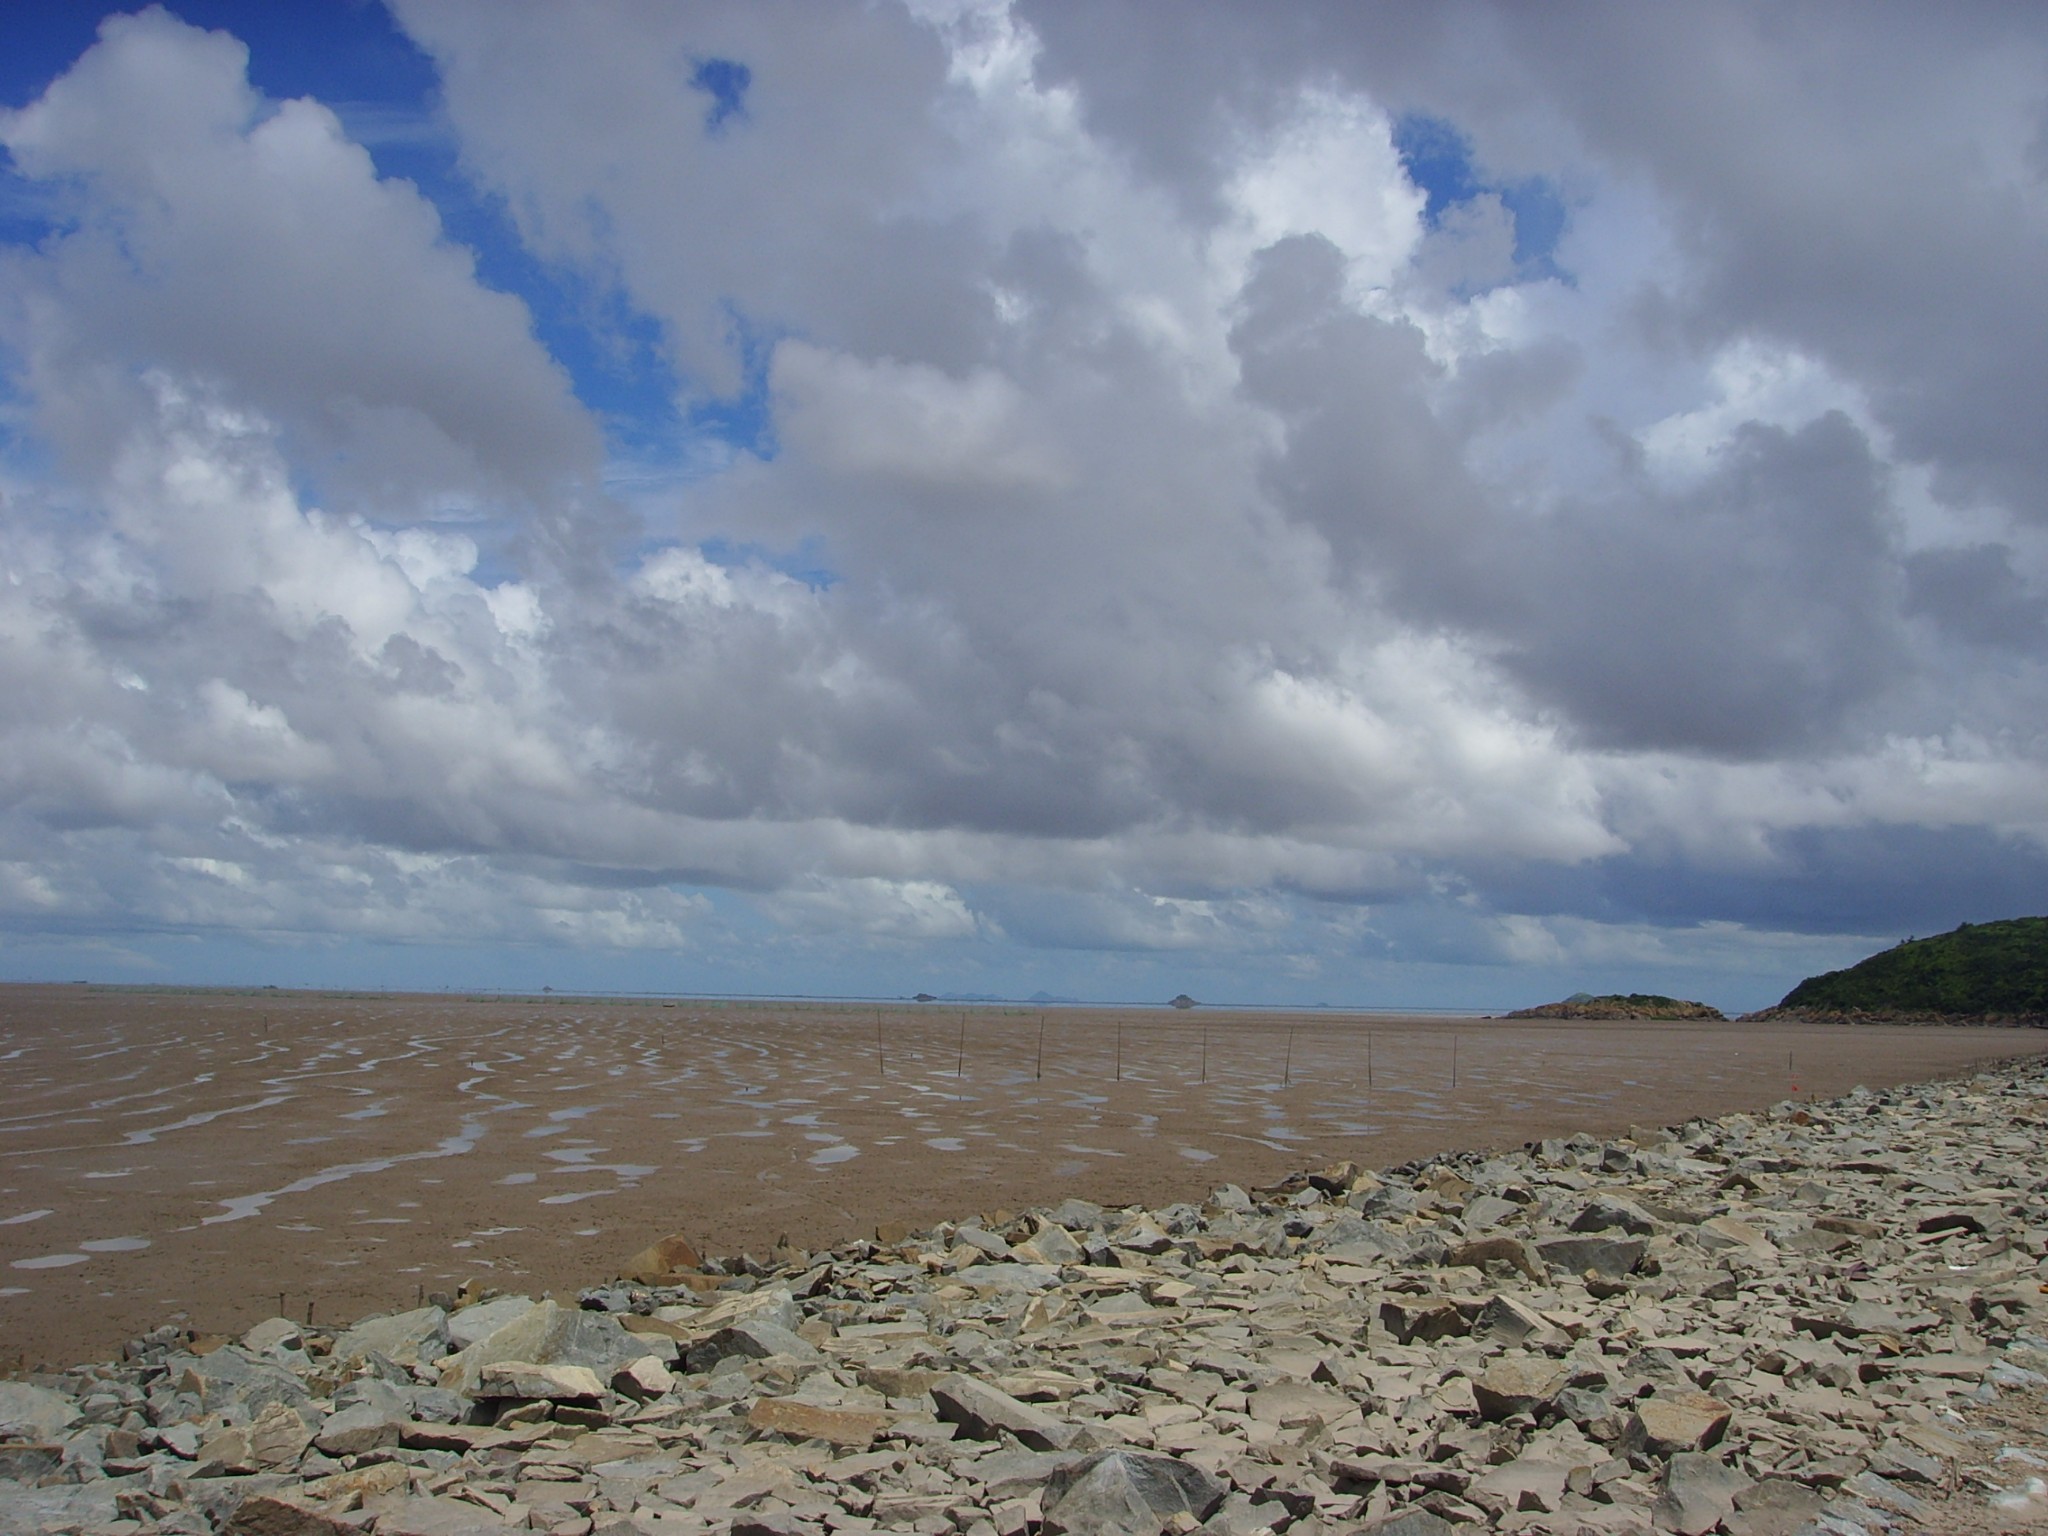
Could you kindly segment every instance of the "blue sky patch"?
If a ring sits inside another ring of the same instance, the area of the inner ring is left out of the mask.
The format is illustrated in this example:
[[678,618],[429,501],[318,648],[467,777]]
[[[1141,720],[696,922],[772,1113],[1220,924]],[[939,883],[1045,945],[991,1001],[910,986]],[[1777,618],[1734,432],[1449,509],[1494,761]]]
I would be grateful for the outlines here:
[[745,99],[753,74],[746,64],[720,58],[709,58],[698,61],[690,79],[691,87],[711,97],[705,116],[706,131],[714,135],[720,133],[731,118],[745,116]]
[[1392,140],[1410,181],[1425,195],[1424,223],[1434,231],[1447,211],[1486,193],[1495,194],[1515,222],[1514,260],[1520,279],[1570,279],[1555,261],[1555,251],[1566,227],[1567,209],[1554,184],[1538,176],[1507,184],[1484,178],[1475,164],[1470,138],[1448,120],[1412,112],[1395,120]]

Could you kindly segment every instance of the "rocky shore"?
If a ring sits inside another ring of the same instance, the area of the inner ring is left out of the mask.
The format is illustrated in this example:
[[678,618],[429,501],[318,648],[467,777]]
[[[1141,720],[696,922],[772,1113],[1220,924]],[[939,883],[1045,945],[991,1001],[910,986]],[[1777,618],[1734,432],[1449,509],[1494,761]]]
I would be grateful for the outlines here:
[[1513,1156],[1451,1155],[1376,1173],[1341,1164],[1254,1193],[1225,1186],[1199,1206],[1004,1212],[828,1251],[709,1263],[675,1241],[630,1265],[644,1278],[587,1291],[576,1304],[466,1295],[326,1334],[279,1317],[230,1342],[161,1328],[107,1363],[0,1385],[0,1536],[89,1531],[122,1536],[449,1536],[531,1530],[561,1536],[779,1536],[884,1530],[986,1536],[1044,1533],[1599,1532],[1771,1533],[1997,1529],[2048,1512],[2048,1459],[2031,1413],[2048,1381],[2048,1184],[2037,1153],[2048,1118],[2048,1067],[2036,1060],[1949,1081],[1596,1140],[1548,1140]]

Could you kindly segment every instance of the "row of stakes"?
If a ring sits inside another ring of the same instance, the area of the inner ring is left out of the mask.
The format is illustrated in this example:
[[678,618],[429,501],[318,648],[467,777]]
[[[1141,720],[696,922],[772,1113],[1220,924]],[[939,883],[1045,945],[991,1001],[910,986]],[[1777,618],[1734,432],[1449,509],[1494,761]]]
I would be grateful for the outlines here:
[[[887,1064],[882,1012],[876,1011],[876,1041],[879,1073],[886,1078]],[[967,1015],[963,1012],[960,1019],[955,1078],[963,1078],[967,1033]],[[1046,1025],[1045,1016],[1040,1015],[1034,1077],[1042,1081]],[[1296,1031],[1289,1029],[1287,1036],[1283,1065],[1283,1087],[1291,1086],[1291,1065]],[[1450,1087],[1454,1091],[1458,1086],[1460,1037],[1454,1034],[1451,1039]],[[1122,1082],[1124,1028],[1119,1024],[1116,1035],[1115,1060],[1115,1081]],[[1367,1088],[1374,1086],[1374,1033],[1366,1033],[1367,1054],[1366,1071]],[[1201,1037],[1200,1082],[1207,1083],[1209,1032],[1205,1029]],[[1794,1052],[1787,1050],[1787,1076],[1793,1093],[1798,1093],[1798,1084],[1794,1075]]]

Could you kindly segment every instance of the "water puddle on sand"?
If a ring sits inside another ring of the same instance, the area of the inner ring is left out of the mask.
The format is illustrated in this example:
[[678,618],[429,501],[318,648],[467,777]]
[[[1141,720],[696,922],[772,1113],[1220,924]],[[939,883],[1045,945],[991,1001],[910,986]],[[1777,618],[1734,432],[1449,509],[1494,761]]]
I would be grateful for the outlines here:
[[125,1236],[112,1238],[91,1240],[79,1243],[79,1247],[89,1253],[113,1253],[141,1251],[151,1246],[151,1240],[136,1236]]
[[301,1193],[362,1175],[383,1172],[401,1164],[468,1154],[485,1133],[481,1121],[465,1120],[456,1134],[445,1138],[435,1147],[422,1151],[334,1166],[274,1189],[217,1202],[226,1208],[220,1213],[202,1218],[200,1225],[209,1226],[246,1219],[255,1215],[277,1199]]
[[825,1167],[848,1161],[860,1155],[860,1148],[852,1144],[843,1142],[819,1149],[805,1160],[813,1167]]
[[10,1267],[23,1270],[36,1270],[66,1267],[87,1262],[90,1256],[83,1253],[60,1253],[13,1261]]
[[0,1219],[0,1226],[12,1226],[40,1220],[53,1214],[53,1210],[49,1208],[41,1208],[13,1216]]
[[1177,1148],[1179,1157],[1198,1163],[1211,1161],[1215,1160],[1216,1154],[1203,1149],[1190,1147]]

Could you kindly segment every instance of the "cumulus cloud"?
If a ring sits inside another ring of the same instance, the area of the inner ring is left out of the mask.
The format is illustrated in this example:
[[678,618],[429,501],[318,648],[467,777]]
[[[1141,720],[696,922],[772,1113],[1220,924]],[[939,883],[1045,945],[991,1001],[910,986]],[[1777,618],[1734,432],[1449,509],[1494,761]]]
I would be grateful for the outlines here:
[[492,290],[423,187],[392,178],[325,103],[259,93],[241,43],[156,9],[110,19],[82,59],[0,120],[14,179],[61,213],[0,255],[8,430],[0,465],[0,922],[17,934],[261,934],[346,943],[497,944],[831,967],[847,986],[909,963],[992,989],[1128,991],[1201,967],[1207,994],[1412,987],[1475,1004],[1508,968],[1634,985],[1727,972],[1754,989],[1857,936],[1986,916],[1971,890],[2037,907],[2048,845],[2040,444],[2031,424],[2043,311],[2022,253],[2039,243],[2041,27],[1902,9],[1889,33],[1822,5],[1677,14],[1482,8],[1453,28],[1413,8],[1192,6],[1164,33],[1143,7],[957,3],[814,8],[395,0],[392,14],[434,63],[469,195],[503,210],[524,267],[654,340],[672,409],[717,443],[654,464],[585,406],[522,295]]

